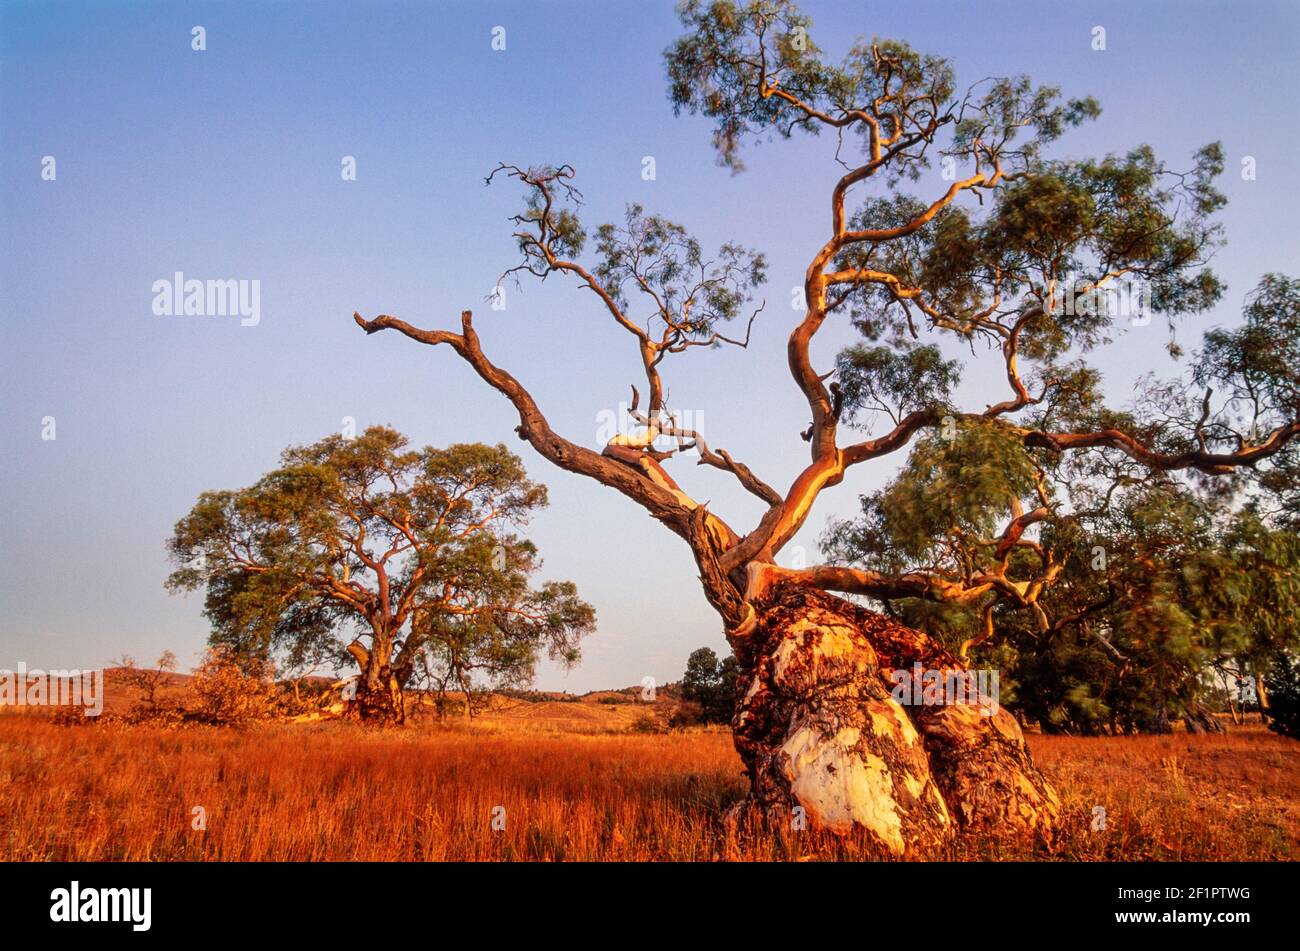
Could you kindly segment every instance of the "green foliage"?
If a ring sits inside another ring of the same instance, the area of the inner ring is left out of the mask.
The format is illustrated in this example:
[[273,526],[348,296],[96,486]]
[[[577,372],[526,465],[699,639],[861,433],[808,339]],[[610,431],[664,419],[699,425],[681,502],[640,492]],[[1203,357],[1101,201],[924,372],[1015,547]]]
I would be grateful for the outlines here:
[[917,440],[901,473],[884,490],[861,497],[862,515],[859,519],[832,523],[822,546],[835,558],[890,572],[918,569],[948,571],[953,577],[987,561],[993,550],[988,546],[961,548],[953,544],[955,534],[983,538],[991,533],[998,518],[1003,518],[1010,500],[1022,498],[1034,491],[1035,477],[1033,462],[1017,439],[997,426],[954,422],[950,431],[931,432]]
[[685,700],[700,705],[702,719],[707,723],[729,723],[734,712],[736,687],[739,669],[734,657],[729,656],[720,662],[713,649],[705,647],[695,650],[689,657],[681,685],[682,695]]
[[944,360],[938,347],[931,345],[909,345],[905,343],[895,347],[854,345],[842,351],[837,358],[837,376],[843,391],[842,421],[852,424],[864,413],[885,412],[895,423],[913,411],[945,406],[959,377],[959,363]]
[[566,664],[578,659],[577,641],[594,626],[594,613],[568,582],[529,584],[540,564],[534,544],[515,533],[546,500],[546,488],[529,480],[519,459],[500,445],[465,444],[409,451],[405,437],[389,428],[371,427],[354,439],[333,435],[313,444],[284,450],[281,465],[246,489],[205,492],[188,515],[178,522],[168,547],[175,569],[167,581],[173,592],[206,588],[205,614],[213,624],[212,644],[253,665],[279,654],[293,669],[335,664],[349,654],[361,662],[365,676],[406,685],[420,668],[465,686],[478,673],[513,684],[529,678],[540,649]]
[[1269,695],[1269,728],[1275,732],[1296,739],[1300,739],[1300,664],[1296,664],[1285,652],[1278,652],[1274,657],[1269,672],[1264,679],[1265,687]]
[[[517,224],[539,226],[548,248],[561,257],[574,257],[582,252],[588,236],[574,207],[556,207],[545,192],[535,189],[527,194],[525,211],[515,220]],[[544,271],[550,267],[550,263],[545,257],[537,243],[520,237],[519,247],[527,263]],[[572,175],[572,171],[566,167],[542,166],[528,170],[527,175],[534,180],[562,181]],[[576,198],[577,193],[567,189],[569,196]]]
[[632,203],[626,210],[624,225],[604,224],[598,228],[596,247],[599,261],[594,274],[622,308],[628,305],[628,289],[651,296],[662,313],[672,316],[682,339],[697,339],[708,335],[717,323],[734,319],[751,299],[751,291],[766,281],[766,258],[735,244],[724,244],[714,258],[706,259],[700,244],[683,226],[657,215],[646,215],[642,205]]
[[[678,10],[687,32],[664,52],[674,110],[701,114],[714,121],[714,144],[719,163],[737,172],[745,167],[738,154],[743,141],[769,132],[788,138],[797,130],[818,134],[828,116],[835,120],[885,103],[884,136],[903,126],[909,132],[925,130],[932,123],[953,125],[951,154],[968,158],[992,150],[1010,160],[1033,161],[1042,145],[1059,137],[1066,129],[1100,114],[1095,100],[1059,101],[1058,89],[1033,86],[1025,76],[993,79],[963,96],[957,92],[952,65],[944,58],[922,54],[901,41],[880,38],[854,44],[840,64],[829,63],[811,36],[812,20],[788,0],[683,0]],[[924,142],[904,141],[894,150],[886,170],[889,180],[916,179],[930,165]],[[869,151],[872,133],[869,122],[844,122]]]
[[[714,256],[706,256],[701,245],[683,226],[659,215],[647,214],[641,204],[628,204],[622,224],[604,223],[596,229],[596,263],[590,272],[578,259],[587,237],[576,212],[582,197],[571,182],[576,173],[570,166],[523,168],[500,165],[487,180],[502,172],[528,188],[525,211],[511,219],[521,228],[514,233],[523,260],[502,275],[527,273],[542,279],[557,271],[579,276],[586,288],[596,293],[622,326],[636,334],[644,346],[653,347],[656,366],[667,354],[725,343],[747,346],[750,326],[762,307],[752,310],[744,338],[725,337],[718,326],[742,315],[753,300],[754,290],[766,280],[766,257],[735,243],[724,243]],[[650,308],[648,317],[639,325],[629,309],[632,298]],[[651,413],[661,410],[662,393],[652,393]]]
[[[714,142],[719,162],[737,172],[744,168],[738,154],[743,136],[775,126],[788,138],[800,118],[780,99],[763,97],[759,90],[759,72],[751,38],[756,23],[763,54],[770,57],[770,68],[779,75],[781,86],[800,98],[809,99],[829,93],[827,72],[818,59],[819,50],[806,37],[812,21],[788,2],[760,0],[743,5],[729,0],[687,0],[679,5],[679,13],[689,32],[665,52],[670,82],[670,97],[676,111],[700,112],[715,121]],[[849,78],[846,74],[837,78],[837,91],[842,94]]]
[[[978,341],[1015,354],[1021,376],[1037,383],[1035,406],[1043,420],[1071,420],[1101,427],[1118,421],[1148,428],[1170,445],[1194,439],[1199,407],[1152,386],[1150,419],[1137,419],[1101,406],[1097,374],[1080,356],[1111,339],[1128,298],[1168,319],[1205,310],[1219,299],[1224,287],[1207,264],[1223,235],[1214,217],[1227,200],[1214,184],[1225,168],[1222,147],[1212,142],[1192,154],[1189,168],[1172,167],[1145,145],[1102,158],[1065,159],[1048,156],[1047,146],[1101,112],[1093,98],[1064,99],[1057,88],[1035,85],[1025,76],[990,77],[959,91],[951,64],[892,40],[857,41],[840,64],[831,63],[811,36],[813,21],[788,0],[685,0],[678,9],[686,32],[665,53],[673,107],[711,118],[720,162],[738,171],[740,145],[749,138],[826,130],[861,136],[861,158],[854,162],[843,140],[836,154],[845,166],[844,188],[881,172],[890,191],[861,199],[833,251],[836,274],[871,273],[870,280],[847,280],[828,295],[827,311],[844,310],[872,347],[852,346],[841,354],[838,367],[849,421],[860,421],[864,408],[895,413],[946,400],[960,368],[943,360],[937,342],[920,339],[926,331],[971,346]],[[895,188],[902,179],[916,179],[936,151],[951,165],[949,178],[979,180],[966,203],[907,195]],[[908,371],[917,374],[914,389],[899,386]]]
[[[1036,161],[1019,177],[995,191],[990,210],[979,220],[963,207],[948,205],[926,226],[889,242],[851,245],[837,256],[836,268],[869,268],[898,278],[903,287],[923,289],[920,299],[899,297],[889,283],[856,284],[844,298],[853,321],[868,339],[918,333],[913,314],[921,306],[930,327],[966,338],[981,336],[1002,342],[993,327],[1000,321],[1007,328],[1025,314],[1018,337],[1020,358],[1042,362],[1046,371],[1073,351],[1085,352],[1108,340],[1121,305],[1116,275],[1123,275],[1124,291],[1148,296],[1151,312],[1173,316],[1205,310],[1216,302],[1224,289],[1206,262],[1219,242],[1220,227],[1209,218],[1224,202],[1212,185],[1223,166],[1219,146],[1211,145],[1197,154],[1192,172],[1174,174],[1145,145],[1122,158],[1110,156],[1098,161]],[[922,215],[927,202],[895,194],[867,200],[850,219],[853,230],[898,228]],[[1075,290],[1087,290],[1106,277],[1097,290],[1075,295]]]
[[[1263,522],[1251,507],[1233,509],[1233,498],[1195,492],[1186,484],[1166,477],[1116,478],[1098,456],[1090,473],[1071,468],[1071,482],[1059,487],[1071,504],[1059,503],[1037,532],[1036,541],[1062,569],[1037,599],[1049,624],[1045,630],[1031,611],[1006,598],[995,603],[996,640],[976,649],[975,664],[992,663],[1002,669],[1006,700],[1046,730],[1079,734],[1168,730],[1170,719],[1212,698],[1212,676],[1221,671],[1233,677],[1268,668],[1277,651],[1300,647],[1300,535],[1287,527]],[[1025,495],[1027,471],[1016,480],[1013,443],[1000,455],[995,445],[973,452],[922,439],[901,475],[880,492],[863,498],[863,516],[830,526],[822,544],[832,558],[893,573],[920,570],[959,584],[997,573],[990,542],[1010,517],[1008,499]],[[984,599],[964,604],[898,598],[888,607],[905,622],[930,633],[954,650],[977,633]],[[1009,558],[1007,579],[1031,580],[1042,570],[1036,551]]]
[[[1268,273],[1247,298],[1243,324],[1234,328],[1215,328],[1208,332],[1193,364],[1193,379],[1198,385],[1214,388],[1226,398],[1225,406],[1206,421],[1203,431],[1209,445],[1229,450],[1275,427],[1300,418],[1300,280]],[[1260,493],[1251,503],[1261,515],[1275,518],[1294,529],[1300,529],[1300,449],[1294,441],[1272,459],[1243,473],[1243,478],[1253,483]]]
[[1254,414],[1268,417],[1267,421],[1296,418],[1300,413],[1300,281],[1277,274],[1266,274],[1247,299],[1243,325],[1234,329],[1214,328],[1205,335],[1204,345],[1195,362],[1194,376],[1197,384],[1224,386],[1233,403],[1251,414],[1249,423],[1261,422]]

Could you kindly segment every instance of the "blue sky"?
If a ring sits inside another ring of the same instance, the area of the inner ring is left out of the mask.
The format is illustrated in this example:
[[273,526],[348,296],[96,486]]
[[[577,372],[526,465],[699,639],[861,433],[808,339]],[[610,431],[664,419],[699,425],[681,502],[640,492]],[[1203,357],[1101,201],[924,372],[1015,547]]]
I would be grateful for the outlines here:
[[[485,189],[482,178],[497,162],[574,164],[589,226],[618,217],[629,200],[686,224],[709,246],[734,238],[769,254],[768,304],[748,349],[689,353],[667,369],[671,405],[693,412],[707,436],[783,488],[805,460],[806,410],[784,367],[792,290],[825,234],[827,199],[837,173],[829,137],[767,143],[747,150],[748,172],[736,177],[715,165],[706,121],[671,114],[660,55],[680,29],[670,3],[9,3],[0,6],[0,495],[0,666],[95,667],[126,651],[148,660],[169,647],[190,664],[207,637],[199,597],[168,597],[164,538],[202,490],[244,485],[275,464],[280,449],[337,431],[343,417],[396,426],[419,444],[504,440],[551,489],[552,506],[532,524],[549,576],[575,579],[601,620],[575,672],[541,669],[539,687],[575,690],[678,678],[692,648],[725,645],[684,544],[615,492],[551,468],[513,436],[514,411],[452,355],[392,335],[362,336],[350,314],[393,313],[422,326],[454,327],[459,311],[474,307],[487,354],[527,384],[559,432],[594,447],[600,412],[616,409],[637,377],[636,353],[589,296],[558,279],[508,290],[507,310],[493,313],[482,301],[514,254],[507,221],[521,195],[506,182]],[[1215,138],[1226,146],[1227,244],[1214,263],[1230,287],[1219,309],[1183,324],[1179,340],[1193,345],[1207,326],[1235,321],[1243,295],[1266,270],[1297,271],[1300,7],[1293,3],[1045,3],[807,2],[816,41],[838,57],[857,36],[892,36],[953,59],[961,81],[1018,72],[1102,100],[1103,118],[1061,141],[1059,154],[1101,154],[1148,142],[1175,166]],[[261,322],[153,315],[151,285],[179,270],[189,277],[261,281]],[[1097,357],[1114,404],[1126,403],[1139,372],[1173,373],[1161,325],[1131,329]],[[744,529],[759,509],[723,474],[678,461],[671,469],[689,492]],[[856,495],[887,480],[902,456],[871,463],[823,498],[800,539],[811,555],[827,517],[853,511]],[[998,364],[987,356],[966,372],[963,393],[977,407],[1001,394]],[[813,356],[825,367],[851,334],[834,324],[820,334]],[[938,170],[913,188],[922,197],[943,192]],[[357,181],[341,180],[342,156],[356,156]],[[206,28],[207,50],[191,50],[192,26]],[[57,180],[41,180],[42,157],[56,157]],[[506,27],[506,51],[491,49],[491,29]],[[1092,50],[1092,28],[1106,27],[1106,51]],[[1255,158],[1257,180],[1241,179],[1242,157]],[[45,416],[56,418],[57,440],[41,440]],[[642,157],[655,157],[656,180],[642,180]]]

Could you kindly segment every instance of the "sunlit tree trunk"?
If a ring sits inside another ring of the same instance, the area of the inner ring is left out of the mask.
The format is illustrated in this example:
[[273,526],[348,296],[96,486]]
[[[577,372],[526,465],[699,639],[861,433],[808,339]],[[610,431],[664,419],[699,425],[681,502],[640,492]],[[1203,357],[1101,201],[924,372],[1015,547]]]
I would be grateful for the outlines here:
[[393,635],[383,623],[374,623],[372,633],[372,645],[368,651],[355,641],[347,648],[361,668],[361,674],[357,682],[356,695],[349,710],[364,721],[388,724],[399,724],[404,722],[403,680],[393,668],[389,659],[392,655]]
[[358,716],[363,720],[387,724],[400,724],[404,722],[404,699],[399,681],[386,666],[377,665],[374,678],[364,676],[358,686],[355,708]]
[[1258,665],[1252,663],[1252,669],[1254,677],[1254,685],[1258,700],[1258,704],[1262,721],[1266,724],[1270,721],[1269,700],[1267,690],[1264,683],[1264,679]]
[[963,666],[929,636],[819,590],[780,582],[751,603],[757,611],[751,623],[732,632],[733,646],[742,665],[741,693],[733,723],[736,744],[751,780],[751,795],[743,807],[776,819],[792,818],[799,807],[810,825],[841,833],[865,829],[884,856],[920,855],[933,851],[959,829],[1049,834],[1060,805],[1058,796],[1031,761],[1018,724],[1006,709],[985,717],[979,705],[904,706],[892,697],[891,671],[921,663],[925,669],[954,670]]

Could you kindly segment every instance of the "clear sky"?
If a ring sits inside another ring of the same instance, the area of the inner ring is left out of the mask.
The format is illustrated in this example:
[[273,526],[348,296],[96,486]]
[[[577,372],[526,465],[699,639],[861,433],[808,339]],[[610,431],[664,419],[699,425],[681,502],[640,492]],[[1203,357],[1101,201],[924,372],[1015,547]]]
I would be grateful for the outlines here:
[[[280,449],[337,431],[343,417],[395,426],[419,444],[504,440],[551,489],[552,506],[532,524],[548,576],[574,579],[600,621],[576,671],[540,670],[539,687],[575,690],[678,678],[692,648],[726,646],[685,545],[616,492],[552,468],[513,436],[514,410],[453,356],[388,333],[365,338],[350,314],[393,313],[421,326],[454,328],[460,310],[474,307],[487,354],[526,383],[560,433],[596,447],[599,413],[616,409],[638,377],[636,354],[589,295],[558,278],[508,291],[506,310],[493,313],[482,301],[514,254],[509,222],[521,195],[506,182],[484,189],[483,177],[497,162],[574,164],[589,226],[618,217],[629,200],[684,223],[710,246],[735,238],[770,255],[769,302],[747,351],[692,352],[667,366],[671,405],[692,412],[705,435],[782,489],[806,461],[806,409],[784,366],[792,290],[828,229],[827,198],[837,173],[829,136],[749,147],[747,173],[734,177],[714,164],[707,121],[671,114],[660,53],[680,31],[670,2],[282,3],[2,3],[0,19],[0,667],[95,667],[126,651],[147,661],[169,647],[190,665],[207,637],[200,596],[168,597],[164,539],[202,490],[244,486],[276,463]],[[1235,321],[1243,295],[1266,270],[1300,271],[1297,104],[1300,82],[1300,5],[1294,2],[812,2],[813,38],[838,58],[856,36],[892,36],[953,59],[961,81],[1017,72],[1101,99],[1103,118],[1061,141],[1059,154],[1101,154],[1148,142],[1176,166],[1207,140],[1225,143],[1228,246],[1215,261],[1230,287],[1219,309],[1183,325],[1179,340],[1193,345],[1207,326]],[[179,270],[191,278],[260,280],[261,322],[245,328],[236,318],[155,317],[152,284]],[[1173,373],[1161,325],[1132,329],[1097,358],[1115,405],[1128,402],[1138,372]],[[760,513],[727,475],[682,461],[669,465],[685,488],[743,531]],[[856,494],[880,486],[901,457],[869,463],[821,501],[800,539],[812,558],[827,517],[853,511]],[[1001,395],[1000,367],[986,355],[962,388],[977,409]],[[824,368],[850,334],[833,324],[819,336],[814,356]],[[937,170],[913,190],[932,198],[947,188]],[[356,156],[357,181],[341,178],[342,156]],[[191,50],[193,26],[206,28],[206,51]],[[56,158],[56,180],[42,180],[42,157]],[[642,157],[655,157],[656,180],[642,180]],[[506,27],[506,50],[490,48],[496,25]],[[1258,177],[1243,181],[1240,161],[1253,156]],[[1093,27],[1106,28],[1106,50],[1092,49]],[[56,440],[41,439],[45,416],[56,418]]]

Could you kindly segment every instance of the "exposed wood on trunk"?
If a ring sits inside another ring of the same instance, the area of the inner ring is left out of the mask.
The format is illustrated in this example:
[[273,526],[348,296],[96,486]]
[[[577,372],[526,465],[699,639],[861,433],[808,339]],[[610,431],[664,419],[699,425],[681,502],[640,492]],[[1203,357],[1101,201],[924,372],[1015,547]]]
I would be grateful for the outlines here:
[[754,589],[757,619],[750,633],[732,642],[744,672],[741,697],[733,724],[737,746],[751,779],[752,793],[747,807],[782,816],[801,806],[812,823],[842,833],[858,827],[870,833],[883,855],[928,854],[959,829],[1048,834],[1061,805],[1055,791],[1033,765],[1016,720],[1000,706],[991,717],[975,704],[902,705],[891,694],[891,672],[918,664],[930,671],[964,670],[963,665],[927,635],[825,593],[781,580]]

